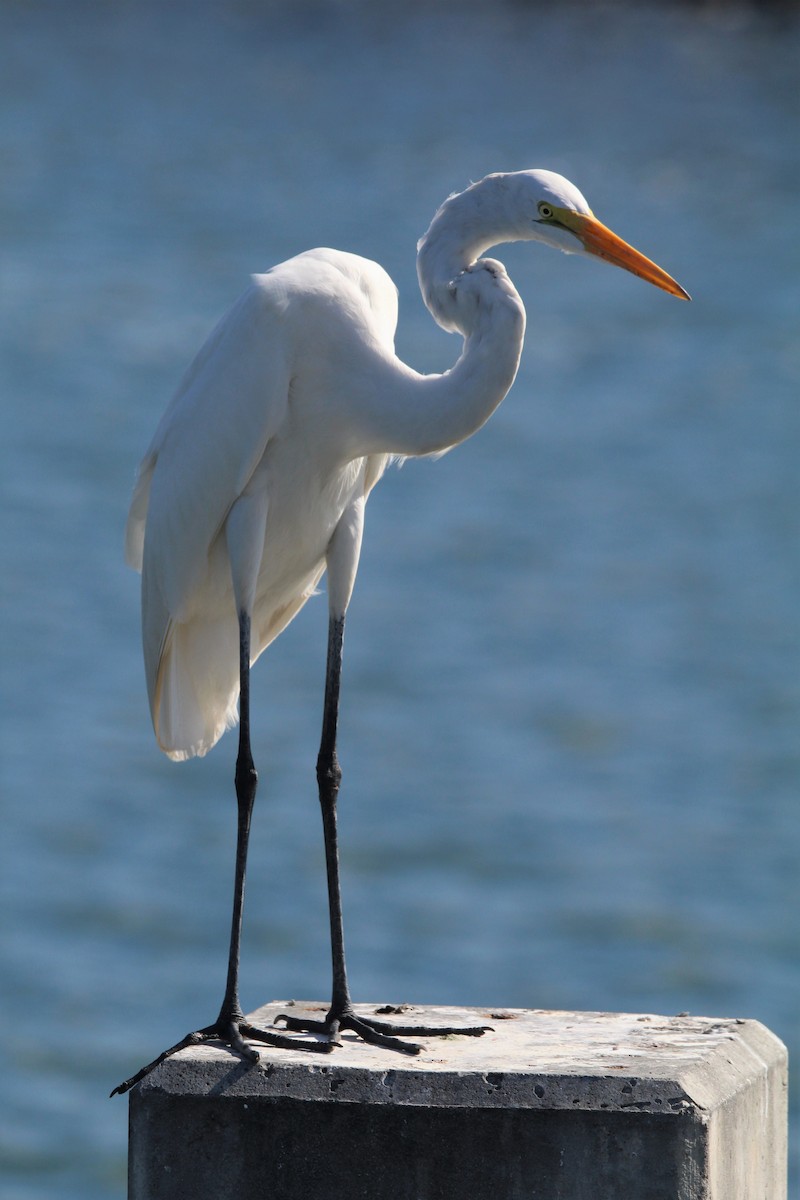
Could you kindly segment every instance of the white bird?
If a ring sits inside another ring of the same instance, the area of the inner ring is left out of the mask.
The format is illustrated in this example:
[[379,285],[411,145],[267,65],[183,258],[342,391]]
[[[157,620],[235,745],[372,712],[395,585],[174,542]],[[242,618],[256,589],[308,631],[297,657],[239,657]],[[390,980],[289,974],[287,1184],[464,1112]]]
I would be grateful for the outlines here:
[[[185,1037],[114,1091],[123,1093],[177,1048],[218,1038],[249,1060],[259,1057],[246,1040],[328,1051],[345,1027],[374,1043],[414,1053],[421,1048],[398,1037],[449,1032],[480,1034],[483,1028],[448,1030],[396,1026],[354,1016],[346,976],[338,868],[336,805],[341,776],[336,754],[336,731],[345,616],[358,567],[366,499],[392,457],[430,455],[462,443],[485,423],[513,385],[523,344],[525,309],[501,262],[481,256],[493,245],[524,240],[607,259],[682,299],[689,296],[671,277],[600,223],[572,183],[547,170],[491,174],[443,203],[418,246],[418,277],[425,303],[439,325],[465,339],[457,364],[443,374],[421,375],[396,357],[393,342],[397,319],[397,292],[390,278],[376,262],[330,249],[313,249],[254,277],[245,293],[216,327],[189,368],[160,423],[139,469],[126,532],[126,560],[142,573],[143,648],[152,721],[160,748],[174,760],[207,753],[239,715],[240,733],[235,780],[239,815],[234,901],[226,992],[216,1022]],[[257,780],[250,748],[249,668],[311,597],[325,570],[328,574],[329,636],[322,736],[317,769],[325,839],[332,945],[333,987],[330,1011],[321,1023],[279,1017],[288,1031],[309,1030],[325,1036],[307,1040],[251,1027],[243,1018],[238,989],[239,949],[248,836]]]

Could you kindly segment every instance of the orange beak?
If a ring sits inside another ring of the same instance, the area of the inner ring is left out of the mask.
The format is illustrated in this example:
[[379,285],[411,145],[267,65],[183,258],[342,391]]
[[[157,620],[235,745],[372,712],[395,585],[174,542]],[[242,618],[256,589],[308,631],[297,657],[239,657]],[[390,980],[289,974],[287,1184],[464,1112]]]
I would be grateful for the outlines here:
[[628,271],[681,299],[690,300],[690,296],[674,279],[649,259],[620,238],[593,216],[572,212],[566,213],[562,211],[558,214],[560,220],[582,243],[588,252]]

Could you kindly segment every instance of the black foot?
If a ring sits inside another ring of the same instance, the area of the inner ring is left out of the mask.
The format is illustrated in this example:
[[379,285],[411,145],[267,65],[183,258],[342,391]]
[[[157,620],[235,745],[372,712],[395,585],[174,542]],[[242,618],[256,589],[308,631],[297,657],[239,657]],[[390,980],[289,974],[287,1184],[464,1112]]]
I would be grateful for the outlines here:
[[447,1026],[403,1025],[358,1015],[348,1006],[337,1012],[332,1008],[323,1021],[281,1014],[274,1018],[276,1024],[280,1021],[288,1031],[313,1033],[326,1035],[328,1047],[341,1046],[340,1031],[349,1029],[367,1043],[413,1055],[419,1054],[423,1048],[419,1043],[399,1040],[408,1037],[420,1037],[458,1035],[465,1036],[481,1036],[492,1028],[488,1026]]
[[243,1018],[236,1018],[226,1022],[219,1021],[200,1030],[188,1034],[180,1041],[162,1053],[154,1060],[128,1079],[113,1089],[110,1096],[127,1092],[169,1057],[186,1047],[211,1042],[222,1042],[245,1060],[254,1063],[259,1061],[259,1052],[244,1040],[248,1039],[285,1049],[299,1049],[327,1053],[333,1048],[329,1042],[319,1041],[306,1041],[285,1036],[280,1033],[254,1027]]

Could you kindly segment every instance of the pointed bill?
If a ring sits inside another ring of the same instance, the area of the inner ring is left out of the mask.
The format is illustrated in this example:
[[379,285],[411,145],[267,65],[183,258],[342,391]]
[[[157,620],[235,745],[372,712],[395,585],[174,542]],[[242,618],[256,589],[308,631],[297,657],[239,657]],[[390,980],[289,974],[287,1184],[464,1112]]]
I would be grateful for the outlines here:
[[559,217],[563,224],[579,238],[587,252],[623,268],[675,296],[685,300],[691,299],[688,293],[669,275],[648,258],[636,250],[593,216],[573,212],[565,213],[561,211]]

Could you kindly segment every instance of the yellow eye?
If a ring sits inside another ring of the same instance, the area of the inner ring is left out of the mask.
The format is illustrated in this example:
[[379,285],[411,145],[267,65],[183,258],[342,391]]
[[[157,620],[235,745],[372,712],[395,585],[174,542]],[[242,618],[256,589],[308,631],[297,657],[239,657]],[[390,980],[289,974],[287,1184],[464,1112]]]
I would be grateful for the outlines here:
[[553,207],[545,202],[540,202],[538,205],[538,212],[541,220],[551,220],[555,215]]

